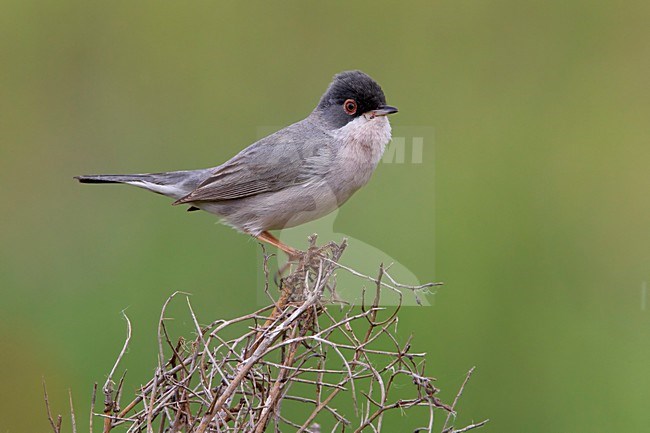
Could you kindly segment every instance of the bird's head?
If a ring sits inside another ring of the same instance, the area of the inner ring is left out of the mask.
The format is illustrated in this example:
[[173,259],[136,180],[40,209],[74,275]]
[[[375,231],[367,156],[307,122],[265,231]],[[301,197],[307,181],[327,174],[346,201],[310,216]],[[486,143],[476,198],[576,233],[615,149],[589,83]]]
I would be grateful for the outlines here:
[[346,71],[336,75],[321,99],[315,110],[330,127],[338,129],[363,115],[368,120],[398,112],[397,108],[386,104],[385,96],[379,84],[366,74],[360,71]]

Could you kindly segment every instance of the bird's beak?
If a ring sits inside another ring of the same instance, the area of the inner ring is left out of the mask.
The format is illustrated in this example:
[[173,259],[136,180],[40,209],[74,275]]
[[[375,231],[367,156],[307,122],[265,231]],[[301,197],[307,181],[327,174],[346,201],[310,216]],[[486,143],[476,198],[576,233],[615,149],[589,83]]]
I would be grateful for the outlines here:
[[398,109],[395,107],[387,105],[382,105],[377,109],[370,112],[375,116],[384,116],[398,112]]

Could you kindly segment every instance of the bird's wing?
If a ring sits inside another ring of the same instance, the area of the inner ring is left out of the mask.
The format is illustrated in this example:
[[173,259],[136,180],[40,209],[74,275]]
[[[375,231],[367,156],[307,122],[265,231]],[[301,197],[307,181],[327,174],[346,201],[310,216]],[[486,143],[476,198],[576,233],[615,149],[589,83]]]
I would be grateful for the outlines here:
[[253,144],[219,167],[195,189],[174,203],[179,204],[201,201],[219,201],[237,199],[268,192],[278,191],[293,185],[303,184],[327,172],[327,165],[323,158],[330,154],[331,138],[327,133],[302,121],[288,127]]

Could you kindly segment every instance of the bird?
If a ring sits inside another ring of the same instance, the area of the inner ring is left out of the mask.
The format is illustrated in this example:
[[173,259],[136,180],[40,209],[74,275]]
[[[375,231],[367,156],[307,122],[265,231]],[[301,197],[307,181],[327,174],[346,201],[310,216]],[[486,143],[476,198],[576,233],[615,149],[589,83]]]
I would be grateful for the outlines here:
[[337,209],[368,182],[379,163],[385,148],[391,139],[391,127],[387,116],[398,112],[398,108],[386,104],[384,92],[378,83],[363,71],[353,70],[336,74],[313,110],[307,117],[253,143],[222,164],[212,168],[140,174],[107,174],[74,176],[79,182],[89,184],[129,184],[172,198],[174,205],[188,205],[188,211],[202,210],[218,216],[224,224],[278,248],[294,260],[299,255],[299,250],[283,243],[270,232],[296,226],[319,218]]

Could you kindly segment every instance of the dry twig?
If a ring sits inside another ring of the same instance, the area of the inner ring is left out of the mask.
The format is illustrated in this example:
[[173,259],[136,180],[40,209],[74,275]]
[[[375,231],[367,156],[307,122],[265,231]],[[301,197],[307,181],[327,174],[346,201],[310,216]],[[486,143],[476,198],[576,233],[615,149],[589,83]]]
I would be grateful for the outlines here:
[[[158,365],[151,379],[122,410],[119,405],[124,379],[123,374],[116,389],[112,379],[127,349],[132,327],[127,317],[127,338],[102,390],[105,396],[103,412],[95,415],[103,418],[103,432],[108,433],[121,426],[120,431],[221,433],[240,432],[252,433],[290,431],[319,433],[323,431],[381,432],[389,417],[412,413],[410,420],[427,426],[410,430],[432,433],[434,426],[434,413],[448,413],[442,431],[458,433],[481,427],[486,421],[454,430],[446,425],[454,417],[456,404],[468,379],[469,373],[451,407],[439,400],[433,378],[426,375],[424,353],[411,352],[410,338],[401,343],[396,335],[399,305],[389,311],[380,306],[381,290],[421,292],[434,285],[408,286],[397,283],[382,265],[376,278],[367,276],[338,264],[346,245],[331,243],[321,247],[316,247],[316,236],[311,236],[309,249],[301,256],[293,271],[281,281],[281,298],[265,309],[230,320],[219,320],[202,327],[187,297],[188,309],[197,337],[189,343],[182,339],[173,344],[165,327],[165,309],[176,293],[170,297],[163,308],[158,327]],[[370,305],[329,309],[323,303],[324,293],[336,299],[335,271],[341,268],[373,283],[374,295]],[[55,423],[51,416],[45,392],[50,422],[55,433],[60,433],[60,420]],[[264,262],[268,293],[268,256]],[[400,427],[405,425],[404,418],[400,418]]]

